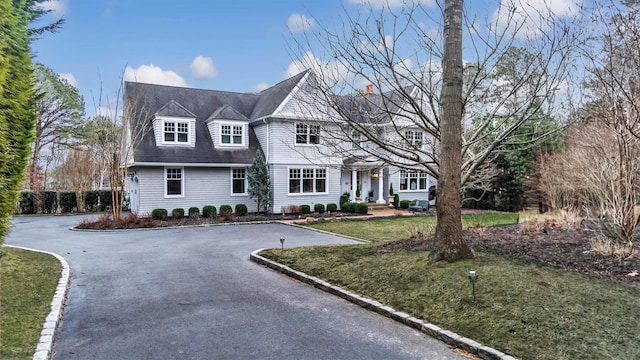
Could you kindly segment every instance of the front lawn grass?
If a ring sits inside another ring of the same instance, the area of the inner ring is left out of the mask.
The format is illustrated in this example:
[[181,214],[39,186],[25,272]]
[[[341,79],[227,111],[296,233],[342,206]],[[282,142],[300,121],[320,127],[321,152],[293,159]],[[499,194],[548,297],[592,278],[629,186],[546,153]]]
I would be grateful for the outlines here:
[[61,274],[61,265],[55,257],[47,254],[6,247],[0,247],[3,255],[0,259],[0,359],[32,359],[42,330],[43,323],[50,311],[50,305]]
[[[422,319],[522,359],[636,359],[640,357],[640,289],[627,286],[532,261],[491,252],[477,251],[477,258],[453,263],[428,264],[426,252],[404,251],[385,253],[374,252],[371,244],[360,245],[328,246],[264,251],[261,255],[371,298]],[[369,228],[369,221],[314,224],[328,231],[352,234],[363,232],[362,228]],[[400,228],[407,226],[406,219],[389,219],[387,223],[375,220],[370,227],[386,226]],[[479,273],[476,291],[477,303],[473,303],[468,275],[472,269]],[[397,240],[406,236],[396,229],[395,236],[385,240]],[[379,238],[377,230],[373,230],[370,241]]]

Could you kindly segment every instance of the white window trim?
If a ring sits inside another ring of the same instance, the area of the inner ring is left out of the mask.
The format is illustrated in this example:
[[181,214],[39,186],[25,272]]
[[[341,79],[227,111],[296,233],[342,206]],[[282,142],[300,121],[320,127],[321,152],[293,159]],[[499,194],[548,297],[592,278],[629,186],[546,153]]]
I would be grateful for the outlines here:
[[[294,145],[297,146],[309,146],[309,147],[313,146],[317,146],[321,144],[322,142],[322,129],[320,125],[303,123],[297,122],[299,123],[294,123]],[[297,140],[298,135],[297,130],[298,125],[303,125],[307,127],[306,138],[306,142],[304,143],[298,143]],[[318,143],[312,143],[310,142],[311,130],[311,126],[317,126],[318,128]]]
[[[247,168],[237,167],[233,167],[235,168],[230,168],[230,196],[248,196],[248,181],[247,176],[248,170]],[[245,172],[245,176],[244,180],[245,184],[244,188],[245,192],[243,193],[234,193],[233,190],[233,184],[234,180],[233,175],[233,170],[236,169],[243,169]]]
[[[408,189],[397,190],[400,192],[407,192],[411,193],[424,192],[429,192],[428,185],[429,187],[429,174],[425,172],[417,171],[412,171],[400,170],[398,174],[399,178],[399,187],[401,187],[403,181],[402,172],[407,173],[413,173],[424,174],[425,176],[427,189],[421,189],[419,188],[419,184],[420,176],[414,178],[414,177],[409,178],[409,182],[407,188]],[[411,179],[414,179],[418,182],[416,183],[417,187],[415,190],[410,189],[410,183]]]
[[[233,122],[217,122],[218,138],[218,143],[220,147],[244,147],[248,146],[246,139],[248,130],[247,125],[243,123]],[[231,134],[230,143],[222,143],[222,126],[231,126]],[[241,144],[233,144],[233,133],[234,127],[241,127],[242,131],[241,138]]]
[[[163,176],[164,194],[164,198],[184,198],[185,196],[185,174],[184,167],[180,167],[166,166],[163,170]],[[167,169],[180,169],[181,171],[181,194],[179,195],[170,195],[166,192],[168,191],[167,186]]]
[[[416,147],[421,148],[424,144],[424,132],[420,130],[405,130],[404,137],[403,137],[408,147]],[[411,133],[411,138],[407,137],[408,133]],[[419,143],[416,143],[417,138],[419,141]]]
[[[170,146],[192,146],[195,144],[195,140],[192,136],[195,124],[195,118],[173,117],[159,116],[155,118],[160,122],[160,127],[161,145]],[[165,141],[165,123],[169,123],[171,122],[175,123],[176,129],[177,132],[177,123],[187,123],[187,142],[177,142],[177,134],[175,140],[176,141]]]
[[[325,195],[329,194],[328,187],[329,189],[329,169],[326,167],[301,166],[298,167],[294,166],[290,166],[292,167],[287,167],[286,180],[287,178],[287,190],[288,196],[308,196]],[[301,172],[301,177],[300,179],[302,187],[303,173],[302,169],[314,169],[314,181],[313,185],[315,190],[316,183],[315,182],[316,178],[315,177],[315,169],[325,169],[325,192],[304,192],[290,193],[290,169],[299,169]]]

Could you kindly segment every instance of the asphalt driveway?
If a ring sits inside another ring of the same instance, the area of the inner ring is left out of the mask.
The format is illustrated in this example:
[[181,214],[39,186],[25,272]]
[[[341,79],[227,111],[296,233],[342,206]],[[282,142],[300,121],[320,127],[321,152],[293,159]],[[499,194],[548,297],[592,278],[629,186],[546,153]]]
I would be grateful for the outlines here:
[[462,359],[442,343],[391,320],[365,310],[351,303],[300,283],[248,260],[251,251],[264,247],[279,247],[279,236],[285,236],[285,246],[351,243],[346,239],[279,224],[218,226],[214,227],[99,233],[67,230],[82,219],[74,216],[52,217],[15,217],[12,231],[5,243],[59,253],[70,263],[72,274],[71,286],[61,324],[54,342],[54,359],[375,359]]

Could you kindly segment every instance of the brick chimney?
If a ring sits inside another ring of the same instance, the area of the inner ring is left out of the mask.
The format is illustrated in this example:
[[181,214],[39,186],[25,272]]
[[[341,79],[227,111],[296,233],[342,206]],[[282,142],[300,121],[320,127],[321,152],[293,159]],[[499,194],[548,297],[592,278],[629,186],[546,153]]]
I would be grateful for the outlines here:
[[373,84],[367,84],[366,87],[366,95],[372,95],[374,92]]

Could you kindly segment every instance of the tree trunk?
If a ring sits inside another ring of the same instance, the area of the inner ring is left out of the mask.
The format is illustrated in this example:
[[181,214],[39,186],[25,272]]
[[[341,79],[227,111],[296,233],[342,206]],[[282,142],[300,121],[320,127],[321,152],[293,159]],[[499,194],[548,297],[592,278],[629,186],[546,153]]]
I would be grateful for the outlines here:
[[434,261],[444,260],[449,261],[473,258],[474,253],[464,238],[462,232],[460,191],[461,191],[462,146],[461,127],[463,111],[462,96],[463,75],[462,52],[462,30],[463,0],[446,0],[444,14],[444,54],[442,62],[443,68],[443,81],[440,104],[441,108],[441,124],[440,175],[438,181],[436,241],[438,246],[430,258]]

